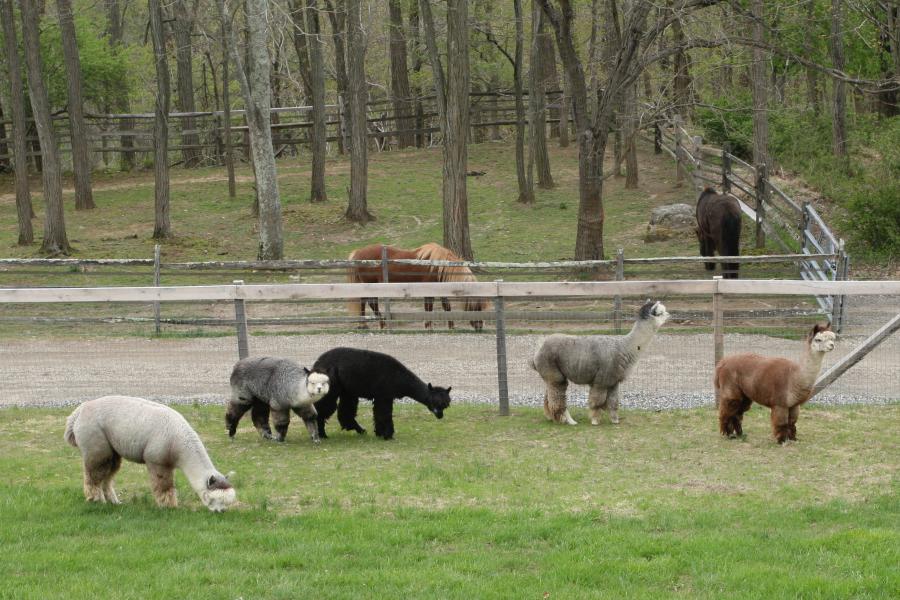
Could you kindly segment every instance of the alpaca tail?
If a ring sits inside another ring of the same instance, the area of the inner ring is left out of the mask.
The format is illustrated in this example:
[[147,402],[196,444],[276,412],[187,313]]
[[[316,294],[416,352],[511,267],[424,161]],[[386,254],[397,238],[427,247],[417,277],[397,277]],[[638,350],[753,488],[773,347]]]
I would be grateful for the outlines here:
[[[722,242],[725,255],[732,256],[740,256],[740,242],[742,219],[740,211],[735,212],[729,212],[724,218],[722,224]],[[729,278],[737,279],[738,275],[739,263],[727,263],[723,265],[725,270],[724,277]]]
[[[347,308],[350,316],[361,317],[363,313],[361,306],[365,299],[350,299],[347,303]],[[361,282],[357,266],[349,266],[347,273],[347,279],[348,283],[357,283]],[[348,260],[356,260],[356,251],[354,251],[348,256]]]
[[78,406],[70,415],[67,419],[64,435],[64,440],[74,447],[78,447],[75,437],[74,428],[80,414],[82,406]]

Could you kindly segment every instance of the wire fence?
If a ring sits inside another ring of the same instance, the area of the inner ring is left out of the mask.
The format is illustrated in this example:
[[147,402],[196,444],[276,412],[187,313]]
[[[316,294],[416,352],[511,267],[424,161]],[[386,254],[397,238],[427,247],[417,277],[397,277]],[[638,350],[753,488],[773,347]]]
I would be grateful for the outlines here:
[[[452,385],[454,401],[502,405],[502,384],[510,406],[541,405],[544,385],[527,363],[548,333],[624,335],[631,327],[638,308],[648,296],[664,300],[672,316],[646,351],[623,388],[623,408],[662,409],[712,405],[712,379],[719,333],[723,354],[750,351],[770,356],[799,357],[805,335],[823,317],[812,294],[727,293],[718,299],[721,327],[716,326],[716,300],[712,294],[673,291],[661,282],[628,282],[618,299],[607,292],[564,295],[541,293],[550,284],[522,282],[518,294],[504,294],[499,312],[493,296],[477,317],[484,323],[480,331],[474,329],[456,297],[452,313],[434,312],[431,328],[426,328],[423,300],[414,290],[411,297],[392,297],[392,319],[383,327],[372,317],[364,330],[347,316],[347,286],[327,298],[313,298],[302,292],[294,299],[286,299],[288,292],[321,286],[226,286],[255,288],[243,296],[264,297],[278,287],[277,300],[241,299],[249,334],[244,342],[250,355],[286,356],[310,366],[321,353],[339,345],[383,351],[398,357],[423,379],[436,385]],[[0,406],[66,405],[107,394],[130,394],[172,403],[223,403],[229,392],[228,376],[239,355],[235,299],[161,301],[163,318],[207,319],[211,325],[196,323],[155,336],[151,322],[130,323],[122,315],[136,308],[152,310],[153,302],[120,301],[80,302],[67,290],[25,290],[20,293],[57,293],[55,302],[15,301],[14,290],[0,290],[0,312],[5,322],[0,347],[0,376],[7,385]],[[871,403],[900,401],[900,336],[891,336],[814,400],[818,402]],[[847,294],[854,309],[835,351],[826,358],[826,369],[848,354],[900,311],[900,284],[884,295]],[[80,318],[67,322],[35,318],[49,309],[88,311],[93,321]],[[571,385],[570,399],[577,407],[586,403],[586,389]],[[159,297],[197,288],[160,288]],[[791,311],[772,308],[790,299]],[[332,317],[343,312],[347,321],[340,323]],[[459,316],[450,330],[446,317]],[[585,283],[590,291],[607,284]],[[24,320],[10,322],[11,311]],[[773,282],[741,282],[753,286]]]

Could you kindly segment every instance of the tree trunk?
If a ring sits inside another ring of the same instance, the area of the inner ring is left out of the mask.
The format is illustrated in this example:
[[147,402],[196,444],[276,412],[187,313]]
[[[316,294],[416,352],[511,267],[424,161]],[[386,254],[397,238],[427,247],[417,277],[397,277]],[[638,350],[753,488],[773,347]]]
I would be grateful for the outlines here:
[[31,220],[33,213],[29,186],[26,135],[27,128],[24,101],[24,92],[17,40],[12,0],[0,0],[0,19],[3,29],[11,94],[10,94],[12,114],[12,132],[14,151],[15,188],[18,223],[18,245],[30,245],[34,240]]
[[[187,5],[187,0],[174,0],[174,11],[175,17],[173,26],[176,54],[176,84],[178,95],[178,109],[182,112],[196,112],[196,106],[194,93],[192,63],[192,48],[191,37],[194,25],[194,16],[191,9]],[[180,121],[182,132],[182,156],[185,168],[194,168],[200,165],[201,154],[199,148],[199,135],[194,132],[196,125],[194,117],[182,117]]]
[[531,69],[529,96],[530,120],[530,152],[536,168],[539,187],[543,189],[552,189],[554,185],[550,167],[546,138],[546,100],[544,88],[546,77],[546,60],[554,58],[551,50],[549,58],[543,55],[546,50],[546,44],[542,41],[547,35],[542,13],[536,1],[532,0],[532,24]]
[[393,98],[394,114],[393,128],[400,131],[397,137],[400,149],[415,145],[414,135],[411,131],[414,127],[414,106],[412,101],[408,74],[406,41],[400,0],[389,0],[390,36],[391,88]]
[[626,172],[625,189],[637,189],[639,184],[638,175],[638,165],[636,149],[636,142],[638,121],[637,110],[637,84],[626,86],[623,96],[623,118],[624,128],[623,135],[625,148],[624,149]]
[[150,20],[150,30],[154,54],[157,82],[157,91],[155,105],[154,134],[155,213],[154,239],[162,239],[171,237],[169,179],[168,156],[168,116],[170,104],[170,85],[163,20],[159,0],[148,0],[148,8]]
[[[123,15],[119,5],[119,0],[105,0],[108,20],[107,24],[108,30],[108,38],[110,47],[116,49],[122,44],[124,31],[122,20]],[[135,159],[135,153],[128,149],[133,147],[133,135],[121,135],[120,144],[123,149],[121,153],[121,169],[128,171],[134,167]],[[121,114],[130,114],[130,104],[126,90],[122,90],[116,95],[116,99],[112,105],[112,109]],[[135,125],[134,118],[119,118],[118,123],[118,129],[124,131],[132,131]]]
[[365,223],[374,219],[367,209],[367,135],[366,104],[367,88],[365,76],[365,59],[366,43],[364,36],[360,4],[361,0],[346,0],[347,13],[348,57],[349,68],[348,79],[350,101],[351,167],[351,179],[349,201],[345,216],[352,222]]
[[[414,77],[411,92],[414,98],[415,112],[415,129],[420,130],[425,128],[424,111],[421,98],[423,94],[418,75],[421,71],[422,67],[421,52],[420,54],[419,17],[418,2],[414,0],[409,4],[410,8],[409,20],[410,36],[412,41],[413,57],[413,69]],[[424,147],[426,138],[426,134],[420,131],[415,137],[415,143],[418,148]]]
[[[545,19],[541,19],[538,41],[540,48],[541,76],[544,93],[548,90],[556,92],[560,89],[560,82],[557,67],[555,47],[552,34],[547,29]],[[559,119],[560,106],[554,103],[545,110],[551,120]],[[550,126],[550,132],[551,138],[558,136],[558,128]],[[541,14],[538,6],[534,13]]]
[[674,53],[673,68],[673,89],[674,109],[675,113],[681,115],[686,123],[692,117],[690,88],[691,82],[688,57],[683,49],[686,40],[680,19],[676,18],[672,24],[673,42],[678,50]]
[[569,143],[569,131],[570,109],[571,98],[570,97],[570,87],[567,78],[563,75],[562,82],[563,95],[560,99],[559,119],[559,147],[568,147]]
[[224,21],[220,21],[220,31],[222,47],[222,76],[223,86],[222,91],[223,113],[223,132],[225,152],[225,160],[228,182],[228,192],[231,199],[236,198],[236,185],[234,167],[234,153],[231,126],[231,111],[229,61],[230,45],[232,41],[231,36],[225,25]]
[[[817,117],[821,112],[821,108],[819,100],[819,86],[818,82],[819,78],[818,71],[811,67],[805,67],[807,99],[809,107]],[[813,31],[816,25],[816,18],[814,13],[815,5],[815,0],[807,0],[805,19],[805,25],[810,32]],[[803,36],[803,46],[804,52],[807,57],[813,56],[812,36]]]
[[446,84],[437,48],[434,22],[430,7],[429,0],[418,0],[424,29],[424,34],[434,77],[440,123],[443,136],[443,213],[444,245],[462,258],[472,261],[473,255],[469,233],[468,210],[466,180],[467,158],[467,139],[469,115],[469,84],[467,0],[448,0],[447,15],[447,53],[448,73]]
[[311,202],[322,202],[327,201],[327,196],[325,184],[325,167],[327,148],[326,115],[325,100],[325,77],[322,50],[323,45],[317,0],[307,0],[307,28],[310,34],[308,45],[310,57],[310,82],[312,90],[312,148],[311,187],[310,198]]
[[[832,118],[832,151],[834,156],[842,160],[846,169],[847,149],[846,96],[846,84],[841,78],[833,78]],[[843,42],[843,29],[842,0],[831,0],[831,11],[829,49],[833,68],[839,72],[843,72],[845,65]]]
[[41,252],[52,255],[69,254],[71,249],[67,238],[62,199],[61,166],[56,137],[52,125],[48,94],[43,78],[42,63],[41,59],[37,8],[35,0],[21,0],[21,15],[29,94],[32,112],[40,142],[42,157],[42,177],[45,201],[45,221]]
[[57,7],[66,72],[68,99],[68,112],[71,131],[71,144],[75,190],[75,209],[80,210],[95,209],[91,185],[91,163],[83,111],[82,80],[80,61],[73,18],[71,0],[57,0]]
[[345,39],[347,26],[346,8],[346,0],[335,0],[334,4],[329,0],[325,0],[332,29],[332,40],[334,45],[336,80],[339,102],[343,107],[343,112],[339,115],[338,150],[343,155],[348,144],[347,135],[349,129],[348,122],[350,117],[348,92],[349,87],[346,63]]
[[[604,0],[603,13],[604,17],[602,58],[605,77],[608,82],[613,71],[616,67],[616,59],[621,43],[621,36],[617,0]],[[623,99],[621,93],[611,98],[614,122],[618,121],[614,134],[614,155],[613,172],[616,177],[622,177],[621,166],[624,158],[623,151],[621,117]],[[595,98],[590,98],[588,102],[594,102]]]
[[767,102],[768,98],[767,81],[767,58],[761,45],[765,43],[764,26],[764,0],[752,0],[751,6],[753,39],[758,45],[753,47],[751,67],[750,65],[752,101],[753,106],[752,115],[754,137],[753,142],[753,158],[756,165],[764,164],[771,168],[768,153],[768,125]]
[[298,60],[298,69],[303,90],[305,102],[311,102],[314,93],[312,88],[309,50],[307,38],[308,20],[304,18],[303,0],[291,0],[291,5],[290,14],[293,25],[293,33],[292,40]]
[[244,99],[259,210],[258,216],[259,242],[258,259],[263,260],[281,260],[283,256],[283,241],[280,199],[274,153],[272,143],[270,117],[270,60],[267,48],[269,15],[266,0],[247,0],[246,7],[249,64],[245,68],[237,49],[223,0],[217,0],[220,18],[225,24],[235,70]]
[[1,94],[0,96],[0,155],[4,155],[4,157],[0,157],[0,173],[5,173],[11,171],[11,161],[9,157],[10,151],[9,147],[6,141],[7,137],[7,132],[5,116],[2,105],[3,105],[3,99]]
[[514,89],[516,114],[517,118],[515,147],[516,155],[516,168],[519,193],[517,201],[522,203],[529,204],[534,202],[534,194],[531,175],[526,176],[526,171],[524,151],[525,135],[525,122],[526,118],[523,97],[523,87],[522,82],[524,33],[522,9],[522,0],[514,0],[515,21],[516,29],[516,38],[514,68]]

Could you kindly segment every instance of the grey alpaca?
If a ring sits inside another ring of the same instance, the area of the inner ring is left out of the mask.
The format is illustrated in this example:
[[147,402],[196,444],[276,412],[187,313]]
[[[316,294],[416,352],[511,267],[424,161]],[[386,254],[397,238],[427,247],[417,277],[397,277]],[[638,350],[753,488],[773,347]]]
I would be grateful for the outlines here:
[[566,392],[569,381],[576,384],[590,385],[588,402],[592,425],[599,425],[600,410],[606,408],[612,423],[618,423],[619,385],[627,376],[662,324],[670,317],[663,303],[648,300],[639,310],[637,319],[631,331],[626,336],[609,336],[605,335],[581,336],[554,334],[546,339],[530,363],[546,383],[547,388],[544,399],[544,411],[547,418],[556,422],[577,425],[569,413],[566,402]]
[[[329,392],[329,377],[325,374],[311,371],[288,359],[266,356],[245,358],[235,364],[230,379],[232,394],[226,413],[226,425],[229,436],[233,438],[241,417],[250,409],[254,426],[263,438],[284,441],[288,428],[291,410],[301,417],[314,443],[319,443],[317,413],[314,404]],[[274,437],[269,426],[270,411],[276,432]]]

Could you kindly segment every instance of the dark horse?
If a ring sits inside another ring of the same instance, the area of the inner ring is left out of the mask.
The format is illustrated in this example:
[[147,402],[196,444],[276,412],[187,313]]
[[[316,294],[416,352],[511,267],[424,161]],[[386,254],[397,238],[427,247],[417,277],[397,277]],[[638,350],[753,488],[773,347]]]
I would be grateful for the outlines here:
[[[403,283],[418,282],[455,282],[476,280],[470,269],[465,266],[442,266],[399,264],[387,262],[388,276],[386,281]],[[382,260],[382,248],[386,249],[387,259],[411,259],[441,261],[462,262],[463,260],[448,249],[434,243],[429,243],[411,250],[378,244],[367,246],[353,251],[349,256],[349,260]],[[382,265],[376,266],[353,266],[348,269],[348,282],[377,283],[383,282]],[[359,302],[354,301],[349,303],[350,313],[359,316],[364,316],[367,303],[379,318],[381,329],[386,325],[379,311],[378,298],[360,298]],[[465,311],[481,311],[485,309],[486,302],[480,298],[465,298]],[[425,310],[429,312],[433,311],[434,297],[425,298]],[[469,322],[476,331],[481,331],[483,327],[483,320],[473,320]],[[440,298],[445,311],[451,311],[450,299]],[[431,328],[431,321],[425,321],[425,328]],[[453,322],[448,320],[448,327],[453,330]]]
[[[714,256],[717,251],[720,256],[738,256],[740,252],[741,218],[741,210],[737,199],[732,196],[718,194],[714,189],[707,187],[701,194],[698,200],[696,211],[697,233],[700,245],[700,252],[702,256]],[[724,278],[738,278],[739,263],[723,263],[722,270]],[[711,271],[715,270],[715,263],[706,262],[705,269]]]

